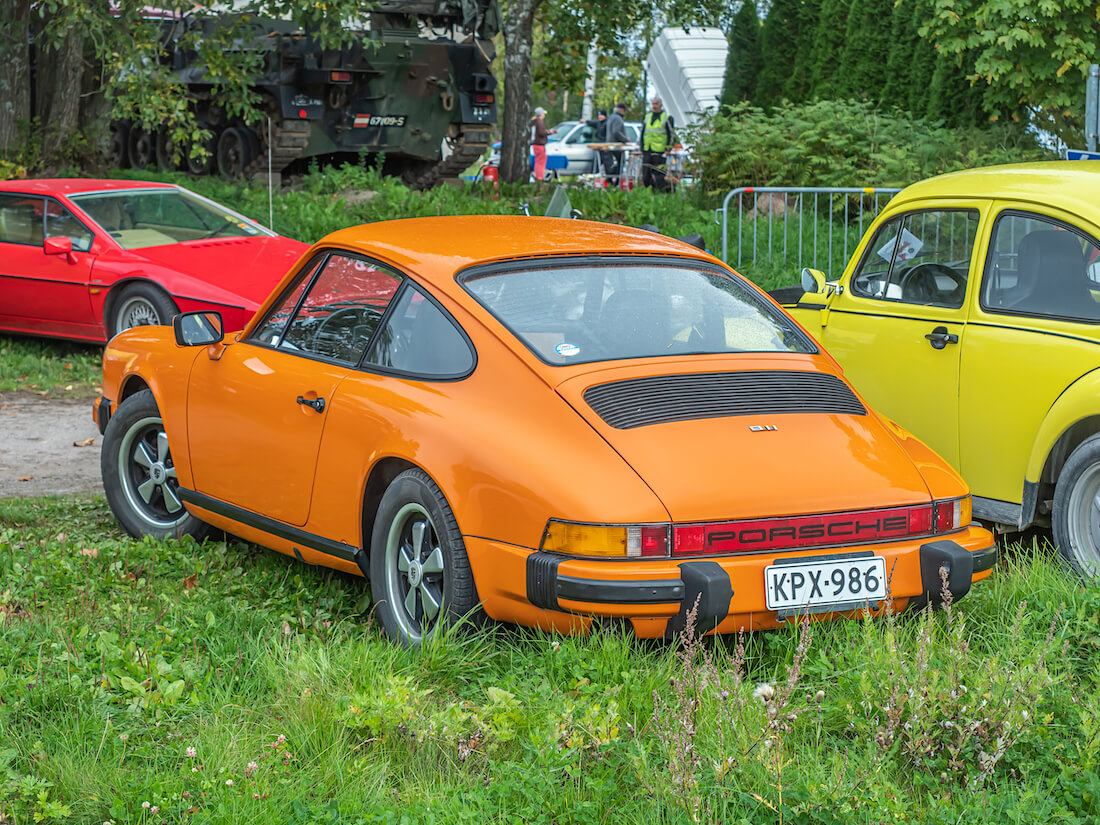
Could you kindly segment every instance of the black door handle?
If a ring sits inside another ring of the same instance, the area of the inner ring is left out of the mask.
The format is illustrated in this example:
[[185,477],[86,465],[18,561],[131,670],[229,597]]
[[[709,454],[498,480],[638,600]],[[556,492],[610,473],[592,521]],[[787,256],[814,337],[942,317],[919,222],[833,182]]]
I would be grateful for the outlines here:
[[938,326],[930,333],[924,336],[930,341],[933,348],[938,350],[944,348],[948,344],[954,344],[958,343],[958,334],[949,333],[945,326]]
[[320,397],[313,399],[308,399],[301,395],[297,397],[297,403],[300,405],[309,406],[319,413],[323,413],[325,406],[325,399]]

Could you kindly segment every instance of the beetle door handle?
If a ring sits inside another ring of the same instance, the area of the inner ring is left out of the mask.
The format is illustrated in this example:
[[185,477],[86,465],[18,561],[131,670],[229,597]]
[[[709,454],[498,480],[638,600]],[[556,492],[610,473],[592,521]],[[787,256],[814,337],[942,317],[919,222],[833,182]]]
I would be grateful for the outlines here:
[[939,350],[944,348],[948,344],[957,344],[959,339],[957,334],[949,333],[948,329],[944,326],[938,326],[930,333],[924,336],[930,341],[933,348]]
[[300,395],[296,398],[299,405],[308,406],[312,408],[319,413],[323,413],[325,406],[325,399],[321,397],[314,399],[309,399]]

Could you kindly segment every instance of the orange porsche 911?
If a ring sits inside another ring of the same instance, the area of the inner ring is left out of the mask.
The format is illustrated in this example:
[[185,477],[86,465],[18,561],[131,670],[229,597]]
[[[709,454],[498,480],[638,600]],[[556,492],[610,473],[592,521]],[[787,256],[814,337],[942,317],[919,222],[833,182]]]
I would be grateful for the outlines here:
[[657,234],[591,222],[527,217],[457,217],[400,220],[345,229],[325,237],[303,257],[242,331],[226,335],[217,312],[177,314],[173,327],[141,327],[118,334],[105,350],[103,392],[93,414],[105,435],[101,467],[108,501],[123,527],[135,536],[204,535],[212,526],[300,559],[368,577],[378,617],[391,639],[412,646],[465,614],[567,632],[585,632],[596,619],[628,620],[639,637],[672,636],[693,617],[701,630],[723,633],[771,627],[797,615],[841,616],[935,602],[946,586],[956,598],[989,573],[997,557],[992,535],[972,522],[969,490],[949,465],[905,431],[871,411],[845,380],[836,362],[762,292],[705,252]]

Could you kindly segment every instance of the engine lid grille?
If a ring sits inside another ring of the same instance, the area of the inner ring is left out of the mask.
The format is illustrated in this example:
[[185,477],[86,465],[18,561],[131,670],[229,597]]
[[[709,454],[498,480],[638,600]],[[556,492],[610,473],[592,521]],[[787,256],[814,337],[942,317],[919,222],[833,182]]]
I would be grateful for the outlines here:
[[619,429],[628,429],[662,423],[711,418],[766,414],[807,413],[865,415],[866,409],[848,386],[834,375],[811,372],[756,371],[705,373],[637,378],[593,386],[584,391],[584,399],[609,426]]

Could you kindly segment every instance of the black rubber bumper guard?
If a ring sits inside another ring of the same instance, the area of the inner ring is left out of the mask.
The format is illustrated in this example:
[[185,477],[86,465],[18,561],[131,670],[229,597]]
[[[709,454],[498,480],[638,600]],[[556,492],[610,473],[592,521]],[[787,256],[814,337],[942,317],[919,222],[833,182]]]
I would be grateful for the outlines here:
[[697,633],[712,630],[728,615],[731,600],[734,593],[729,576],[721,566],[712,561],[688,561],[679,564],[680,578],[652,580],[598,580],[559,575],[558,567],[565,558],[551,553],[536,552],[527,557],[527,597],[535,606],[555,610],[568,610],[560,606],[559,599],[606,604],[655,604],[680,603],[680,611],[668,621],[665,636],[670,639],[686,629],[689,613],[695,608],[694,623]]
[[97,425],[101,435],[105,435],[107,427],[111,414],[111,401],[102,395],[99,398],[99,403],[96,409]]
[[[909,600],[909,610],[919,610],[930,604],[936,606],[943,604],[945,587],[954,602],[966,595],[970,590],[973,575],[990,569],[996,564],[998,553],[996,546],[970,552],[952,540],[941,540],[921,545],[920,550],[920,565],[922,585],[922,594]],[[941,569],[946,575],[946,583],[941,576]]]
[[[567,558],[550,553],[535,552],[527,557],[526,572],[527,597],[532,604],[540,608],[571,612],[560,606],[559,599],[600,604],[655,604],[680,603],[680,611],[668,621],[665,637],[672,638],[686,629],[689,613],[695,607],[695,632],[711,631],[727,616],[734,592],[729,574],[715,561],[687,561],[679,564],[680,579],[624,580],[588,579],[558,574],[558,567]],[[997,547],[971,552],[953,541],[941,540],[922,545],[919,550],[922,587],[922,594],[910,599],[910,609],[919,609],[930,603],[937,606],[942,603],[944,586],[940,576],[941,568],[947,572],[947,588],[954,602],[970,590],[973,575],[993,567],[997,559]]]

